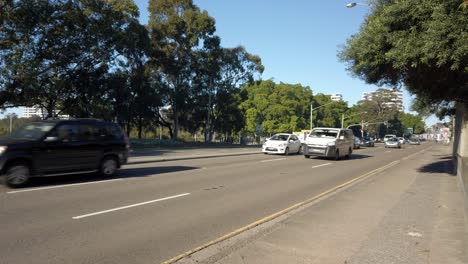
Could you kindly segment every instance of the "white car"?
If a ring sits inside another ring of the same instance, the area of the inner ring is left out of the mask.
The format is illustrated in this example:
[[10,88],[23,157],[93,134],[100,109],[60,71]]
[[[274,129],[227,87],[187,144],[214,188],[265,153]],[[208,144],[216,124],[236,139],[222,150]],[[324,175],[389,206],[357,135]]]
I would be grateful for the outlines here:
[[388,139],[392,138],[396,138],[396,135],[392,134],[388,134],[384,136],[384,141],[385,143]]
[[402,137],[398,137],[398,139],[400,143],[401,144],[405,144],[405,139]]
[[265,142],[262,147],[262,152],[265,154],[281,154],[288,155],[291,153],[295,153],[299,154],[302,150],[302,146],[301,142],[297,136],[289,133],[280,133],[274,135]]

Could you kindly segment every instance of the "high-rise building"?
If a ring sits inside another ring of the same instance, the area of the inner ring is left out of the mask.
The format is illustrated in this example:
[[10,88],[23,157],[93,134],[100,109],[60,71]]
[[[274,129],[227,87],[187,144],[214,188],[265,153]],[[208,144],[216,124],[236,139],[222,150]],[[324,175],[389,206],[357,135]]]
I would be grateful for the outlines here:
[[331,100],[336,102],[338,101],[342,101],[343,99],[343,98],[342,94],[330,94],[329,97],[330,95]]
[[378,98],[376,97],[385,98],[389,101],[386,104],[391,107],[395,106],[401,113],[404,109],[403,104],[403,92],[399,91],[400,90],[386,89],[379,89],[373,92],[364,92],[362,96],[362,100],[372,100]]

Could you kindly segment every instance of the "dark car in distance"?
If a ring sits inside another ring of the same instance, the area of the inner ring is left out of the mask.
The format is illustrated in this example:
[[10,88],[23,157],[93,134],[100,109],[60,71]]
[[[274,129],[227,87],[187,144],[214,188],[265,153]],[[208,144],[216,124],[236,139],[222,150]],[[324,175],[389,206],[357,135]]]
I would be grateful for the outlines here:
[[91,119],[76,119],[72,120],[54,120],[29,123],[16,130],[7,137],[0,138],[0,171],[6,184],[11,187],[20,187],[26,185],[31,177],[54,176],[73,174],[80,174],[97,172],[104,176],[113,176],[119,167],[126,163],[128,158],[129,144],[128,138],[120,126],[114,123]]
[[375,146],[375,142],[373,138],[371,137],[365,137],[362,139],[362,143],[361,146],[369,147],[373,147]]

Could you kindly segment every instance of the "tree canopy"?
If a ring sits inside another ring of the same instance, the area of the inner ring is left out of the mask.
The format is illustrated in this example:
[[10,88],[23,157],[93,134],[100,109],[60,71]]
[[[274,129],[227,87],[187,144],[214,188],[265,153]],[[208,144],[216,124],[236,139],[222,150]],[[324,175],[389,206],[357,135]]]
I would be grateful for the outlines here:
[[246,123],[246,130],[250,132],[259,132],[263,132],[267,134],[290,131],[291,132],[307,128],[310,114],[310,106],[312,102],[312,92],[310,88],[299,85],[295,85],[282,83],[276,84],[271,80],[267,80],[243,87],[242,92],[243,100],[240,106],[245,113]]
[[437,103],[445,101],[455,101],[468,103],[468,10],[462,0],[428,0],[424,1],[416,0],[377,0],[372,2],[374,7],[362,26],[359,32],[350,38],[339,56],[344,61],[348,63],[348,70],[368,83],[380,85],[390,85],[396,87],[405,86],[411,93],[415,94],[426,103]]

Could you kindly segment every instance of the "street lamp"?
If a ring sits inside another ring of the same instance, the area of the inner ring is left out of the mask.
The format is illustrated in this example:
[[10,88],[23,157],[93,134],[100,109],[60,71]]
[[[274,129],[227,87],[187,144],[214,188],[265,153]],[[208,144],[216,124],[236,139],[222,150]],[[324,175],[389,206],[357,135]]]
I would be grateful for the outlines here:
[[344,120],[351,117],[367,113],[367,111],[363,111],[365,112],[361,112],[350,116],[345,117],[343,113],[342,115],[341,126],[342,129],[344,126]]
[[348,8],[352,8],[356,6],[357,5],[361,5],[370,6],[370,5],[366,3],[352,2],[353,3],[349,3],[345,6]]
[[313,104],[311,104],[310,109],[311,107],[310,116],[310,130],[314,129],[313,128],[313,110],[315,110],[325,106],[329,104],[331,104],[335,102],[333,101],[330,102],[325,104],[317,107],[315,108],[313,108]]

